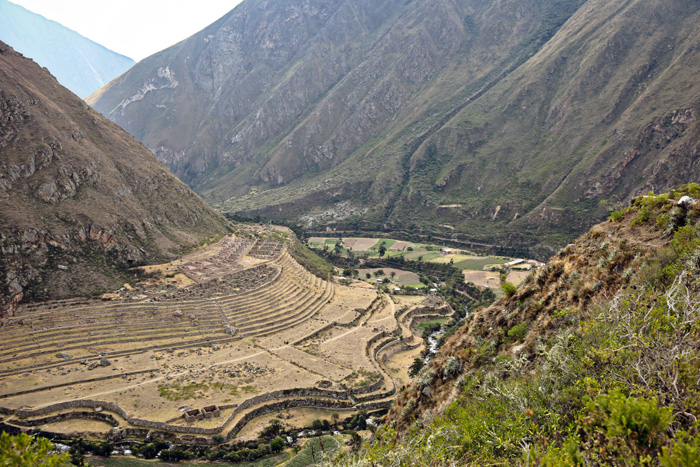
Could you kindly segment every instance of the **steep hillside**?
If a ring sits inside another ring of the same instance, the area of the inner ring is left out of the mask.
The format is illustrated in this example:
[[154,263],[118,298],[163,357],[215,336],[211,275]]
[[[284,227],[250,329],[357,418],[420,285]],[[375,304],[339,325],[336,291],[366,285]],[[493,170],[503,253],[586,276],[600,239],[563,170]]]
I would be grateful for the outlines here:
[[700,302],[700,201],[688,197],[700,198],[700,185],[693,184],[663,195],[637,197],[630,208],[613,213],[608,221],[598,225],[553,256],[542,271],[526,280],[512,295],[473,313],[428,366],[424,367],[387,416],[387,427],[361,456],[346,461],[352,465],[392,465],[390,459],[421,459],[416,465],[520,465],[660,465],[693,465],[680,460],[698,458],[697,416],[700,412],[697,397]]
[[35,63],[0,42],[0,216],[0,304],[4,314],[11,313],[22,300],[88,295],[121,286],[129,266],[160,260],[229,230],[229,222],[210,208],[190,189],[175,177],[141,144],[123,130],[91,109]]
[[0,39],[11,46],[17,51],[34,60],[57,77],[58,81],[80,97],[87,96],[127,70],[135,63],[132,59],[116,53],[88,39],[56,22],[47,19],[7,0],[0,0]]
[[606,204],[629,200],[630,195],[651,187],[662,189],[698,178],[700,87],[697,83],[700,7],[693,2],[651,0],[607,1],[412,0],[408,2],[378,1],[307,0],[295,5],[277,1],[248,0],[199,34],[149,58],[89,98],[94,107],[130,131],[191,186],[225,211],[266,218],[301,220],[309,227],[331,225],[343,230],[388,230],[440,234],[448,227],[451,237],[489,244],[528,246],[544,255],[606,214]]

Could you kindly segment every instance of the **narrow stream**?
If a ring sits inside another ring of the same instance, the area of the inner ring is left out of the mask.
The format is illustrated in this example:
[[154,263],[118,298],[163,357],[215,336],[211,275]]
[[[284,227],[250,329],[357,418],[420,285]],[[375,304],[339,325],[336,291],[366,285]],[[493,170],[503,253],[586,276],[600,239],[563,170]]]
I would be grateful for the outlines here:
[[437,351],[438,347],[438,342],[440,338],[444,333],[443,329],[433,333],[427,337],[427,341],[429,352],[424,358],[423,362],[427,365]]

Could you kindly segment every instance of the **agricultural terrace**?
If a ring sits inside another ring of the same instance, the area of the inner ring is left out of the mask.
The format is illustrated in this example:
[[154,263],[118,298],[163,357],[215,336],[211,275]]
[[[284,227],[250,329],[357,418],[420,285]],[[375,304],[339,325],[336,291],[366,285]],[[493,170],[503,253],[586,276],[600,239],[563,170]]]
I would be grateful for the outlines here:
[[127,436],[144,437],[149,431],[179,442],[211,443],[214,434],[233,440],[249,422],[267,414],[307,409],[349,412],[387,408],[404,380],[395,367],[401,356],[418,348],[422,341],[413,335],[416,320],[450,314],[452,309],[439,303],[423,304],[419,301],[399,305],[368,284],[358,281],[344,286],[315,277],[294,260],[289,251],[289,231],[257,229],[222,238],[220,242],[166,264],[148,268],[151,278],[141,283],[129,284],[100,300],[72,300],[30,304],[0,326],[0,411],[6,423],[20,428],[39,427],[45,431],[92,436],[115,441]]
[[[499,256],[480,256],[467,251],[430,244],[416,243],[384,238],[348,238],[328,237],[311,237],[308,241],[308,246],[315,249],[334,249],[345,254],[352,254],[358,257],[375,258],[380,257],[380,249],[383,244],[384,257],[402,256],[408,260],[441,263],[451,263],[463,271],[466,282],[470,282],[479,287],[486,288],[501,289],[500,272],[504,265],[514,260],[514,258]],[[416,274],[405,271],[382,268],[388,277],[391,271],[395,273],[391,281],[400,286],[422,287]],[[533,267],[532,263],[525,262],[509,267],[506,280],[516,285],[522,282]],[[375,272],[380,268],[360,268],[360,278],[365,280],[367,272],[372,275],[369,282],[376,282]],[[340,239],[340,245],[336,246]]]

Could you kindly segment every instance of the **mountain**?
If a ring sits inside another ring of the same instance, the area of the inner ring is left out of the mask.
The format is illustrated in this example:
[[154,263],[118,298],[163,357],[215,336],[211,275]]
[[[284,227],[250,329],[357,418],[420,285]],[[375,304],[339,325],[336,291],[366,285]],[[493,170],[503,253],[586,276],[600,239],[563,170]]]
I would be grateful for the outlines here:
[[60,83],[81,97],[87,96],[127,70],[135,63],[132,59],[114,52],[53,21],[47,19],[7,0],[0,0],[0,39],[10,45],[17,51],[33,59],[42,66],[47,68],[56,76]]
[[118,288],[133,274],[128,268],[140,264],[165,261],[183,251],[229,231],[229,223],[172,174],[140,143],[122,129],[93,110],[34,62],[0,42],[0,211],[0,317],[12,312],[21,301],[91,295]]
[[377,1],[307,0],[293,4],[272,0],[248,0],[200,33],[143,61],[87,99],[92,106],[131,132],[176,174],[222,211],[251,217],[302,222],[311,230],[330,226],[341,231],[391,230],[405,236],[422,235],[490,247],[506,245],[545,257],[606,214],[611,207],[648,188],[660,190],[698,178],[700,84],[694,79],[698,71],[700,5],[695,2],[651,0],[563,0],[550,2],[503,0],[387,0]]
[[555,255],[524,282],[490,307],[474,310],[398,398],[372,442],[360,454],[336,465],[394,465],[396,459],[408,459],[407,465],[526,465],[533,466],[616,465],[691,465],[698,457],[697,418],[700,408],[697,398],[700,350],[700,262],[700,185],[694,183],[660,195],[650,194],[633,199],[632,205],[613,213],[608,221],[598,224]]

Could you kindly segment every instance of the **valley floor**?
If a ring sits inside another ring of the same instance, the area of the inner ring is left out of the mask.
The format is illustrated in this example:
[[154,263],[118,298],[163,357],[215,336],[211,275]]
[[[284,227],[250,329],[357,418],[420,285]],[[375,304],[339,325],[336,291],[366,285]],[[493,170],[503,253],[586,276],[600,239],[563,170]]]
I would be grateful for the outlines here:
[[[340,285],[318,278],[301,267],[291,256],[280,231],[227,237],[217,244],[162,266],[148,268],[153,278],[145,283],[125,287],[98,300],[77,300],[31,304],[0,328],[0,411],[4,413],[2,423],[22,428],[39,427],[44,431],[114,440],[160,432],[185,442],[209,443],[212,435],[224,435],[227,439],[254,438],[263,425],[248,422],[269,413],[296,413],[301,407],[348,412],[389,407],[399,386],[408,383],[405,367],[420,352],[422,341],[412,334],[418,316],[406,316],[423,300],[411,297],[391,299],[363,281]],[[431,307],[434,313],[449,314],[449,307]]]

